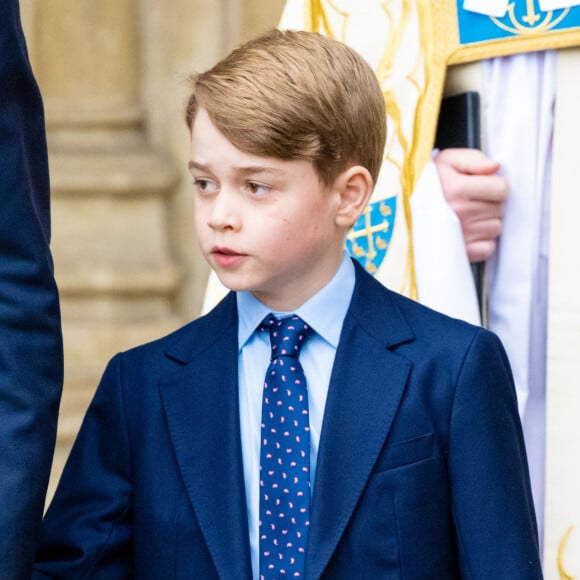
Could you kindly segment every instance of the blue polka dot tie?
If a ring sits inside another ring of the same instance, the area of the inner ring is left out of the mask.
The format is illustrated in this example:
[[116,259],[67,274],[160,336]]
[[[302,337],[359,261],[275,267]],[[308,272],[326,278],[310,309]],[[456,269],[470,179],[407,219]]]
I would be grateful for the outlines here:
[[298,359],[301,348],[312,329],[296,315],[278,320],[269,314],[260,328],[269,330],[271,345],[271,361],[266,373],[263,395],[262,410],[260,470],[260,579],[271,580],[282,578],[299,578],[303,576],[310,512],[310,444],[307,388],[303,369]]

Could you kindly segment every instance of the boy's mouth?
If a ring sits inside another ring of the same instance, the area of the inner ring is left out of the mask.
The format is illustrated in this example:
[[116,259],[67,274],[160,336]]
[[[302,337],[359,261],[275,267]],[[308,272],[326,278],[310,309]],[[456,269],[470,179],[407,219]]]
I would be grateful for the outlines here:
[[246,258],[247,254],[240,253],[232,249],[225,247],[215,247],[211,249],[211,253],[216,263],[220,266],[231,266],[236,265],[242,262]]
[[212,251],[211,249],[212,254],[220,254],[230,256],[244,255],[232,249],[225,247],[217,247],[217,246],[212,248]]

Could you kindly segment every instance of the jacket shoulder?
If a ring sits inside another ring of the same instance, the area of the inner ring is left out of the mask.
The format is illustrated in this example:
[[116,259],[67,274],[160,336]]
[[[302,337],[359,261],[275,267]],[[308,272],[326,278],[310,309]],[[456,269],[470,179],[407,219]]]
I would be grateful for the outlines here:
[[237,312],[235,294],[230,293],[210,312],[197,318],[181,327],[164,336],[129,349],[117,355],[127,360],[149,359],[155,356],[164,355],[178,363],[186,363],[195,353],[202,353],[217,341],[223,338],[224,333],[237,331]]

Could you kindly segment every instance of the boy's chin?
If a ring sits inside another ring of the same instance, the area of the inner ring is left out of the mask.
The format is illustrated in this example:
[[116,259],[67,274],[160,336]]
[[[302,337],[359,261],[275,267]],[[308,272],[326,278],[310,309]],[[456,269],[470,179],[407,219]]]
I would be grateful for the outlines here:
[[229,276],[226,274],[221,273],[216,270],[214,270],[220,283],[224,286],[227,290],[236,292],[247,291],[252,291],[243,281],[237,280],[233,276]]

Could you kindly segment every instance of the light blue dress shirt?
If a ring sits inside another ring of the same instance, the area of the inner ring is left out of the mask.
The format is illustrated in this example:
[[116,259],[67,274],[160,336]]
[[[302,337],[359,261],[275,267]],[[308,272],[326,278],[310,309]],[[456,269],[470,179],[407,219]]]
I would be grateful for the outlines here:
[[[238,340],[238,376],[242,451],[252,565],[254,579],[259,578],[259,490],[260,434],[262,394],[265,374],[270,360],[270,347],[269,334],[255,332],[265,316],[272,311],[248,292],[239,292],[236,297],[239,315]],[[310,425],[311,491],[313,488],[321,429],[331,373],[343,324],[353,293],[355,282],[355,271],[350,257],[345,253],[338,271],[328,284],[294,312],[313,328],[314,332],[302,348],[300,358],[307,379]],[[290,313],[273,312],[274,316],[281,317]]]

